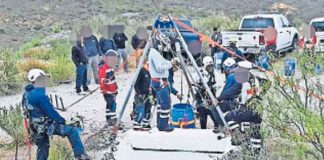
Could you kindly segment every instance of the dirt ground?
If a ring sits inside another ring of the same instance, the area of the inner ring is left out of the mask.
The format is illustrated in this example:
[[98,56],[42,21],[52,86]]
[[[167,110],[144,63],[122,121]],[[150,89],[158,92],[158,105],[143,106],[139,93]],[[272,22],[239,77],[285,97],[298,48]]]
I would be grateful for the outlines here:
[[[103,15],[112,18],[116,15],[121,15],[126,19],[135,16],[140,19],[153,19],[159,12],[177,13],[184,17],[188,15],[181,15],[181,10],[189,11],[191,14],[204,16],[208,13],[212,13],[223,12],[227,15],[236,15],[240,16],[244,14],[267,10],[271,7],[273,3],[282,2],[296,9],[291,15],[306,22],[315,17],[322,16],[320,11],[324,5],[324,0],[318,0],[243,0],[239,1],[235,0],[190,0],[182,1],[164,0],[160,1],[154,0],[150,1],[138,0],[121,0],[117,1],[109,0],[22,0],[0,0],[0,47],[18,48],[23,43],[38,35],[43,35],[48,33],[58,27],[64,30],[71,30],[75,24],[88,19],[96,15]],[[169,5],[169,8],[164,7]],[[182,12],[185,14],[189,12]]]

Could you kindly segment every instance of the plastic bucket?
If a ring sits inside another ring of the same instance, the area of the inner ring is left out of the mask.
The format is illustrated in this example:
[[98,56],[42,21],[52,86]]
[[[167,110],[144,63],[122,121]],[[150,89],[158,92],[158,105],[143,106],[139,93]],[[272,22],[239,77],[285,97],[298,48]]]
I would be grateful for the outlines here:
[[174,104],[171,113],[172,120],[171,121],[171,125],[176,128],[195,128],[195,119],[193,110],[191,105],[189,104]]
[[284,71],[284,75],[287,76],[294,76],[296,68],[296,61],[297,60],[288,58],[285,60]]
[[216,54],[215,52],[214,58],[215,66],[216,70],[221,70],[221,62],[224,52],[217,52]]

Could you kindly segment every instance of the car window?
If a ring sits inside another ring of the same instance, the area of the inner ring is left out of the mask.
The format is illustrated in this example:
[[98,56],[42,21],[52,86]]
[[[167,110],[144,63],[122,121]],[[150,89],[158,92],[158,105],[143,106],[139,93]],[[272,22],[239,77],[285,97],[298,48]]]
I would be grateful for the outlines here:
[[279,20],[280,24],[279,22],[279,27],[283,28],[285,24],[281,16],[280,18],[280,22]]
[[282,16],[282,19],[285,26],[291,26],[291,24],[286,17]]
[[317,32],[324,32],[324,22],[314,22],[310,25],[314,27]]
[[243,20],[241,28],[243,29],[247,29],[262,28],[268,28],[270,26],[274,27],[274,22],[272,18],[264,18],[260,17],[262,18],[246,18]]

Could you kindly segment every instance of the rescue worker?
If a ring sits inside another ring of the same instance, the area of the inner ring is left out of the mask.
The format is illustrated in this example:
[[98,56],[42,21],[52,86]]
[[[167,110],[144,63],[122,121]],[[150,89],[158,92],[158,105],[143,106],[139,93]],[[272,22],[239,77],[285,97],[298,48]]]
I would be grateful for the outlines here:
[[172,66],[171,62],[163,58],[163,56],[156,49],[152,48],[151,47],[149,54],[149,70],[151,77],[151,86],[155,95],[156,95],[157,101],[157,126],[159,130],[160,131],[164,131],[168,132],[173,131],[173,127],[169,125],[170,111],[171,106],[170,97],[170,91],[168,81],[169,71],[172,67]]
[[99,78],[100,88],[104,98],[106,102],[106,118],[108,126],[112,126],[116,124],[117,120],[116,113],[116,108],[117,106],[116,101],[116,97],[118,93],[117,89],[118,89],[117,83],[116,81],[114,68],[118,61],[118,55],[116,51],[112,50],[108,50],[108,51],[104,53],[103,59],[103,63],[99,67]]
[[[214,27],[213,29],[213,33],[211,37],[211,39],[221,45],[222,43],[222,35],[219,31],[217,27]],[[220,52],[221,50],[219,47],[214,45],[215,44],[210,44],[211,52],[211,57],[214,57],[214,54]]]
[[157,20],[156,20],[154,24],[154,28],[159,29],[172,29],[174,28],[174,24],[173,23],[168,16],[159,16]]
[[[227,79],[226,77],[225,85],[221,93],[217,98],[220,108],[223,113],[233,110],[237,108],[239,104],[237,99],[241,94],[242,87],[242,83],[241,78],[246,78],[246,75],[240,75],[242,74],[246,74],[241,70],[250,62],[244,61],[244,63],[239,62],[237,67],[233,68],[234,69],[229,69]],[[219,116],[219,114],[217,114],[217,116],[216,120],[219,124],[220,126],[224,126],[224,125]],[[220,128],[216,128],[213,133],[218,133],[220,132]]]
[[[203,84],[200,80],[196,86],[195,103],[195,105],[199,114],[200,118],[200,123],[201,129],[206,129],[207,127],[207,120],[208,116],[210,116],[214,124],[215,129],[217,126],[218,128],[218,124],[215,119],[215,115],[217,111],[213,109],[211,98],[209,96]],[[213,59],[209,56],[207,56],[203,58],[203,67],[202,74],[204,78],[203,80],[206,81],[214,96],[216,96],[216,83],[214,71],[214,66]]]
[[153,99],[152,90],[150,86],[151,80],[151,76],[149,70],[149,65],[147,60],[145,60],[144,64],[140,71],[137,79],[134,86],[135,91],[134,104],[134,129],[141,129],[146,130],[151,128],[149,122],[151,115],[151,108],[153,101]]
[[81,42],[79,39],[76,44],[76,45],[72,47],[72,60],[74,63],[76,67],[76,88],[75,86],[76,92],[77,94],[81,94],[81,85],[82,87],[84,92],[89,91],[89,89],[87,85],[87,70],[88,58],[85,54],[82,41],[83,40],[81,37]]
[[[229,51],[230,50],[236,54],[237,55],[241,57],[244,57],[243,53],[236,47],[236,41],[230,41],[229,47]],[[228,57],[232,57],[236,62],[236,63],[242,61],[242,59],[227,52],[225,52],[222,57],[221,63],[221,67],[222,67],[224,62]],[[223,70],[225,69],[221,68],[222,73],[225,71]]]
[[32,131],[31,135],[33,139],[37,146],[37,151],[36,160],[47,160],[49,155],[49,148],[50,146],[49,137],[53,135],[58,135],[63,137],[67,136],[72,146],[73,151],[76,159],[81,160],[90,160],[89,156],[85,152],[84,146],[83,145],[77,128],[71,125],[67,125],[65,120],[54,108],[46,94],[46,86],[50,80],[49,75],[45,74],[44,70],[36,69],[31,69],[28,74],[27,78],[32,84],[27,85],[25,88],[25,92],[23,95],[22,103],[25,114],[28,115],[30,131]]
[[223,72],[225,75],[226,80],[227,78],[227,76],[232,72],[235,67],[237,67],[236,61],[231,57],[227,58],[224,62],[222,68],[223,66]]
[[[243,133],[247,134],[249,147],[255,154],[259,153],[262,146],[262,140],[260,131],[260,127],[262,120],[261,116],[256,110],[256,105],[261,103],[261,98],[266,92],[270,88],[270,83],[267,78],[264,74],[256,70],[250,70],[250,76],[248,82],[244,83],[244,86],[242,90],[242,96],[243,99],[241,107],[238,110],[229,112],[225,115],[225,119],[230,127],[237,130],[235,132]],[[234,136],[232,140],[232,144],[240,145],[245,138],[243,139],[239,137]],[[260,87],[260,86],[262,86],[262,91]],[[243,93],[246,93],[245,96]]]

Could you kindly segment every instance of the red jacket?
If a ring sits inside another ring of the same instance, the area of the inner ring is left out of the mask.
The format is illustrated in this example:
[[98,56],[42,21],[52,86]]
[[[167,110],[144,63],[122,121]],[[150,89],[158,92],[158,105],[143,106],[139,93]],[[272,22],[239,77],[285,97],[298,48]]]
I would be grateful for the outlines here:
[[104,64],[99,66],[99,81],[101,92],[104,94],[117,94],[117,90],[118,88],[116,80],[115,81],[115,76],[114,69],[109,67],[107,64]]

